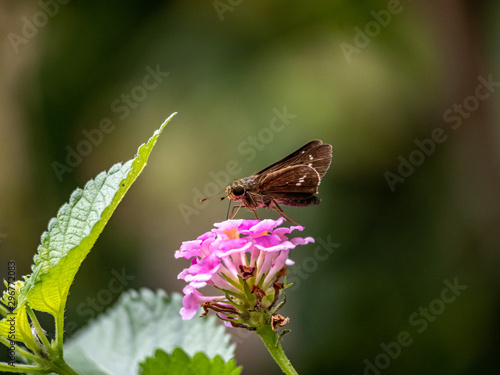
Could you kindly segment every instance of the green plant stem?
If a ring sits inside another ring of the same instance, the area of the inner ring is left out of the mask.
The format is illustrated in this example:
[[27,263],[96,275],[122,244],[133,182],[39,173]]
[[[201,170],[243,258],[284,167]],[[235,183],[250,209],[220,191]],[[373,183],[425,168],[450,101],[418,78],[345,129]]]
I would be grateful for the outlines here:
[[62,306],[61,311],[55,317],[55,328],[56,336],[55,345],[59,355],[62,359],[63,354],[63,350],[64,328],[64,311],[65,303],[63,303]]
[[17,373],[43,374],[45,374],[52,372],[62,375],[79,375],[72,369],[64,362],[58,364],[52,363],[50,367],[46,367],[39,365],[14,364],[16,366],[12,366],[4,362],[0,362],[0,371],[12,372]]
[[51,364],[51,368],[50,369],[54,372],[61,375],[78,375],[78,373],[73,370],[61,357],[57,357],[59,358],[54,358]]
[[34,326],[38,336],[41,341],[41,342],[49,353],[54,353],[54,351],[49,342],[37,318],[33,310],[28,306],[26,306],[26,310],[30,318],[32,323]]
[[48,370],[37,365],[33,365],[17,364],[16,362],[15,366],[12,366],[4,362],[0,362],[0,371],[5,371],[11,373],[18,373],[41,374],[47,374]]
[[0,303],[0,313],[5,319],[11,312],[7,307]]
[[[14,367],[4,362],[0,362],[0,371],[5,371],[18,373],[22,373],[45,374],[50,372],[54,372],[61,375],[78,375],[64,360],[64,359],[52,350],[53,354],[49,354],[49,358],[42,358],[34,355],[16,345],[15,347],[15,351],[34,362],[38,364],[34,365],[29,365],[16,362]],[[4,338],[0,338],[0,342],[8,346],[9,341]]]
[[[34,355],[30,352],[22,348],[17,345],[14,345],[14,349],[17,353],[34,362],[38,361],[38,357]],[[8,348],[10,348],[11,344],[10,345],[10,340],[6,339],[7,338],[0,337],[0,342],[3,344]]]
[[266,325],[261,328],[257,329],[257,333],[261,338],[271,355],[286,375],[298,375],[298,374],[285,354],[275,332],[273,331],[271,326]]

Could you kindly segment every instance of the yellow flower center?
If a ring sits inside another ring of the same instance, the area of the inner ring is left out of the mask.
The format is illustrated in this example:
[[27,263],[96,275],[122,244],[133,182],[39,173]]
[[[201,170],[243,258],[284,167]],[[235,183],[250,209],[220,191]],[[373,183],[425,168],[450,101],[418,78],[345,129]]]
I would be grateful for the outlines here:
[[226,230],[224,232],[228,238],[229,239],[235,239],[239,238],[239,231],[238,233],[237,228],[232,228],[234,229]]

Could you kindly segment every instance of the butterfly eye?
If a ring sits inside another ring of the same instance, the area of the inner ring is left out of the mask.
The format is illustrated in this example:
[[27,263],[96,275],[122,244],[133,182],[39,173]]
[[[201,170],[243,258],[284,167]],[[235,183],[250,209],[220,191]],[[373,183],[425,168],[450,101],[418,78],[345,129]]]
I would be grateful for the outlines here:
[[240,196],[244,194],[245,190],[243,186],[239,185],[237,186],[236,186],[232,189],[232,193],[236,196]]

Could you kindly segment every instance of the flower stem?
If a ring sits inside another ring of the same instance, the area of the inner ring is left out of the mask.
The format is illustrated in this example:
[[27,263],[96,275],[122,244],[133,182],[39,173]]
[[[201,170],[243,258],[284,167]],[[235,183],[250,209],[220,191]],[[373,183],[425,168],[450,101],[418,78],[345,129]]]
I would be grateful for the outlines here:
[[298,375],[297,371],[295,370],[290,361],[286,356],[278,339],[276,334],[268,324],[262,327],[257,329],[257,333],[261,338],[271,355],[286,375]]

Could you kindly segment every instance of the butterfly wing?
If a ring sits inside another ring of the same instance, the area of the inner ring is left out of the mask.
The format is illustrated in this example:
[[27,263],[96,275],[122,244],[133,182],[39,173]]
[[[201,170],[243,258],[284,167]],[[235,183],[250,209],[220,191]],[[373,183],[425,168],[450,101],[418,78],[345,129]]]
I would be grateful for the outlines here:
[[314,169],[319,175],[320,180],[326,173],[331,163],[332,157],[332,146],[328,144],[323,144],[321,140],[315,140],[308,143],[289,155],[268,167],[256,173],[256,175],[269,174],[273,173],[290,166],[303,165]]
[[[240,201],[242,205],[254,211],[257,218],[256,209],[262,207],[273,209],[286,219],[293,222],[282,210],[279,205],[281,204],[301,207],[319,204],[322,200],[315,195],[322,178],[326,173],[330,166],[332,158],[332,146],[328,144],[323,144],[321,140],[313,140],[289,155],[251,176],[237,181],[225,189],[232,191],[232,194],[227,193],[230,200]],[[240,194],[235,193],[238,186]]]
[[257,180],[258,185],[263,194],[286,193],[304,193],[313,194],[317,193],[317,188],[320,182],[321,178],[318,172],[313,168],[306,165],[296,165],[282,168],[276,171],[262,175]]
[[[274,172],[266,173],[260,177],[258,182],[260,189],[260,194],[263,198],[264,202],[268,201],[277,204],[283,204],[293,206],[307,206],[319,204],[322,200],[315,196],[319,184],[321,179],[317,171],[311,167],[303,165],[297,165],[283,168]],[[283,216],[284,214],[278,206],[277,211]]]

